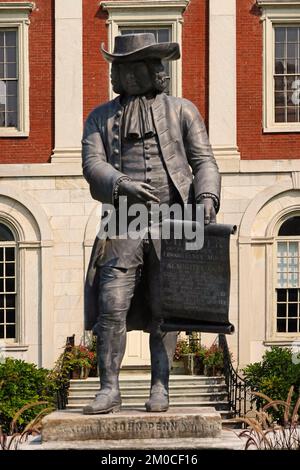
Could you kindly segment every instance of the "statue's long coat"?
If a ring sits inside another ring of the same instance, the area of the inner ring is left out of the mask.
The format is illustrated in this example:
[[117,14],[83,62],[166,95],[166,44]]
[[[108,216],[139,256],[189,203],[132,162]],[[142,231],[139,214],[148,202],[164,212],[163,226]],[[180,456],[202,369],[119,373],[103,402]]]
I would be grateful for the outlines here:
[[[195,106],[189,100],[158,94],[151,106],[160,147],[167,170],[172,181],[179,193],[183,203],[193,203],[201,193],[210,192],[219,198],[220,192],[220,176],[216,162],[211,149],[203,119]],[[121,171],[122,166],[121,143],[121,125],[123,109],[118,98],[98,107],[90,114],[86,122],[82,142],[83,173],[90,186],[90,191],[93,198],[104,203],[113,203],[113,187],[117,180],[124,175]],[[97,270],[96,262],[105,248],[103,240],[96,238],[92,251],[85,284],[85,328],[88,330],[92,328],[99,313],[97,302],[98,294]],[[128,329],[147,329],[147,323],[149,319],[149,312],[145,303],[142,299],[142,285],[133,300],[127,322]]]

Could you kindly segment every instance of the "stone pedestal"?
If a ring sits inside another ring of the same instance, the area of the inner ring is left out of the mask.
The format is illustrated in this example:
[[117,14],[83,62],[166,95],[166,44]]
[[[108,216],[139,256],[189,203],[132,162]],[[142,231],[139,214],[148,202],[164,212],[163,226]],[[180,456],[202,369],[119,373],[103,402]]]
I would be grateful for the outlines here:
[[185,409],[175,408],[163,413],[151,413],[135,410],[126,410],[111,414],[101,415],[84,415],[80,412],[60,411],[54,412],[44,418],[42,426],[42,442],[47,443],[54,442],[103,440],[107,441],[143,439],[169,439],[192,438],[216,438],[220,436],[221,432],[221,416],[213,407]]

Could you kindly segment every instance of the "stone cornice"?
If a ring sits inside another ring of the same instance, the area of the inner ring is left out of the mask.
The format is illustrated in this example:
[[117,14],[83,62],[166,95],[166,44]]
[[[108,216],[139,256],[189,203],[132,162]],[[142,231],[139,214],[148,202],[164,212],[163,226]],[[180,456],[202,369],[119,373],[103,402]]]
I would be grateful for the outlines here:
[[0,10],[16,10],[21,11],[19,10],[27,11],[31,11],[35,9],[35,3],[31,2],[1,2],[0,0]]
[[104,10],[114,10],[142,8],[146,9],[147,8],[179,8],[183,11],[186,9],[190,2],[190,0],[122,0],[117,2],[113,1],[100,1],[99,4]]

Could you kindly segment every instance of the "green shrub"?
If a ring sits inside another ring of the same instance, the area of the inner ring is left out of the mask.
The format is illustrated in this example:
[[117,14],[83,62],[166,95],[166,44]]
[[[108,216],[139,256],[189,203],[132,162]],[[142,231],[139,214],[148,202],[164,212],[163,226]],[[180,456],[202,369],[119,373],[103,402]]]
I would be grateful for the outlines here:
[[[3,432],[8,433],[10,424],[17,412],[26,404],[33,403],[39,401],[47,401],[50,405],[55,403],[55,395],[57,386],[56,382],[52,380],[49,371],[43,368],[39,368],[35,365],[21,360],[16,360],[11,358],[7,358],[4,362],[0,364],[0,425]],[[19,417],[17,423],[18,431],[21,431],[46,405],[41,405],[27,410]]]
[[[300,363],[293,362],[293,358],[292,351],[288,348],[283,348],[275,346],[270,350],[265,352],[261,362],[254,363],[249,365],[243,370],[245,379],[254,391],[262,393],[270,397],[274,400],[285,400],[288,394],[290,387],[294,385],[294,392],[292,396],[292,406],[294,406],[299,395],[300,385]],[[267,402],[261,397],[254,397],[254,401],[258,410]],[[273,409],[271,412],[274,419],[281,420],[282,410],[278,412]]]

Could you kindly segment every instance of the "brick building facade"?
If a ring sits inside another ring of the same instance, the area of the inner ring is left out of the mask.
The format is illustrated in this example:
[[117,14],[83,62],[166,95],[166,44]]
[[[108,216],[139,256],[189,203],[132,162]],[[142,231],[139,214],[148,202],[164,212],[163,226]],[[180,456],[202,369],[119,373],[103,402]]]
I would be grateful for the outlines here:
[[[300,181],[300,126],[298,93],[300,74],[300,4],[294,0],[113,0],[38,0],[34,1],[0,1],[0,115],[0,246],[3,288],[0,292],[0,341],[8,354],[48,366],[52,364],[63,346],[66,337],[74,333],[79,339],[83,334],[83,287],[84,275],[99,220],[99,206],[92,200],[81,170],[80,143],[84,119],[94,107],[112,97],[109,81],[109,70],[99,51],[101,41],[111,49],[115,34],[135,30],[152,30],[181,44],[183,58],[170,66],[171,93],[194,101],[205,120],[213,148],[222,176],[222,201],[218,222],[237,224],[238,230],[231,243],[232,282],[231,287],[230,317],[237,331],[230,339],[230,346],[240,366],[260,358],[265,348],[273,344],[290,344],[300,337],[300,285],[299,281]],[[136,365],[149,363],[147,334],[134,332],[129,334],[125,364]],[[213,337],[203,335],[203,340],[209,342]]]

